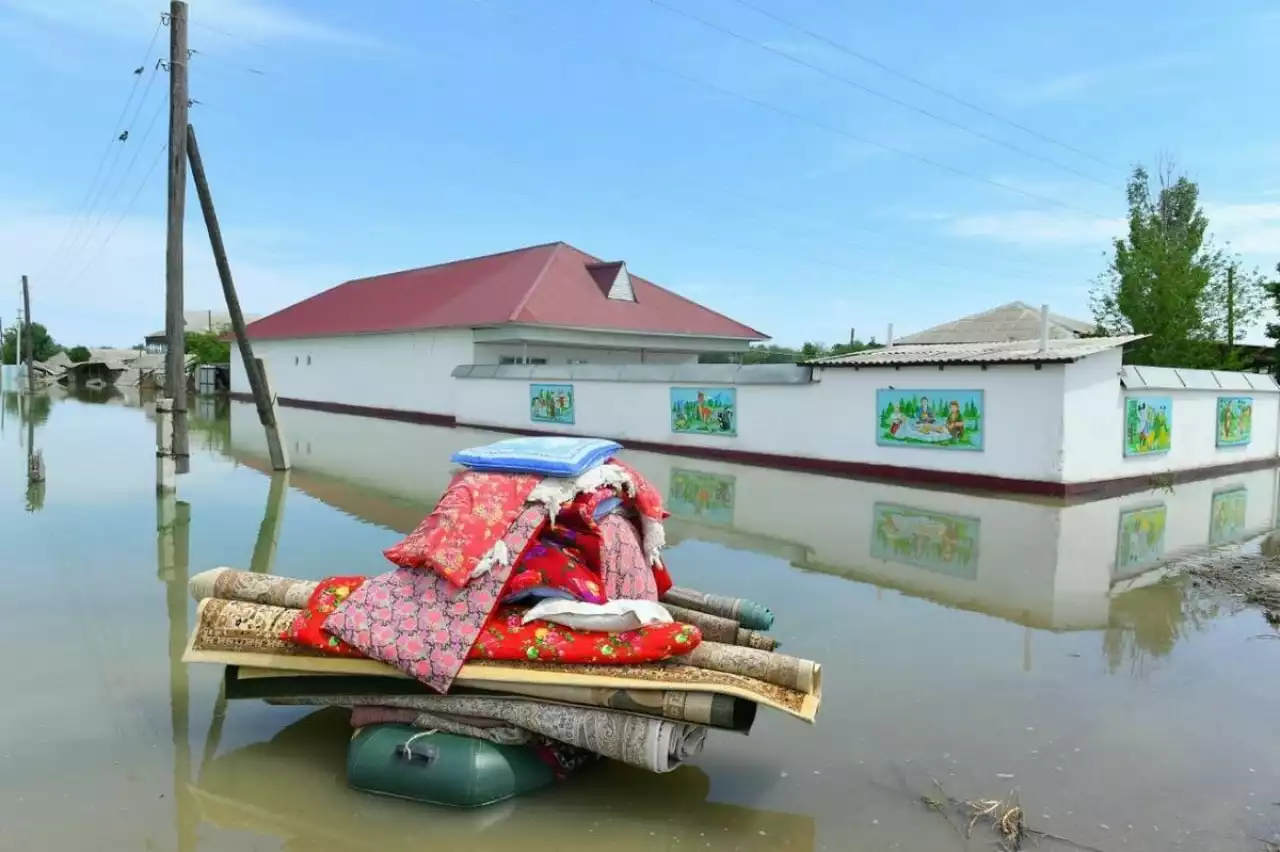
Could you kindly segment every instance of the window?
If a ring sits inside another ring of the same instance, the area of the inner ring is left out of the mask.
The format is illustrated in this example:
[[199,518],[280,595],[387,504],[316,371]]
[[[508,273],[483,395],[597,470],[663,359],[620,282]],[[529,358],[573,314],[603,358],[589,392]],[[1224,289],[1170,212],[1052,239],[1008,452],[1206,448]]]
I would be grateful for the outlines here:
[[546,358],[524,358],[517,356],[500,356],[498,364],[503,365],[527,364],[532,365],[545,365],[547,362]]
[[585,359],[567,359],[567,363],[571,365],[578,364],[586,364],[589,362]]
[[312,362],[311,356],[307,354],[306,359],[306,363],[309,367],[310,366]]

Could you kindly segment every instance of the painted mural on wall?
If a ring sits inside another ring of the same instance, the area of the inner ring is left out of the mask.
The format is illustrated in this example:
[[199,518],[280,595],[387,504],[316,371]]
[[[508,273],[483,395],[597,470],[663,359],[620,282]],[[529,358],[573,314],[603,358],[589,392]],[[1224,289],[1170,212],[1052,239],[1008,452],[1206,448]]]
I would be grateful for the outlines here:
[[544,384],[532,383],[530,387],[530,414],[532,422],[541,422],[573,425],[575,421],[574,388],[572,384]]
[[670,404],[671,428],[673,432],[717,435],[733,437],[737,435],[736,398],[736,388],[714,388],[672,387],[670,393]]
[[983,390],[954,390],[877,389],[876,402],[879,418],[877,444],[884,446],[908,446],[958,450],[982,450],[985,415]]
[[675,516],[723,526],[733,526],[736,493],[736,478],[731,475],[723,475],[672,467],[669,482],[667,508]]
[[1209,544],[1219,544],[1236,540],[1244,536],[1246,529],[1248,490],[1241,485],[1232,488],[1224,489],[1215,492],[1212,497]]
[[1167,396],[1139,396],[1126,398],[1126,405],[1124,441],[1124,456],[1135,456],[1165,453],[1171,449],[1172,412],[1172,398]]
[[1115,574],[1120,575],[1130,575],[1158,565],[1164,554],[1167,508],[1165,504],[1130,509],[1120,514]]
[[872,557],[966,579],[975,579],[977,575],[980,533],[980,521],[976,518],[918,509],[891,503],[876,503],[873,508],[873,532],[870,553]]
[[1219,397],[1217,401],[1217,436],[1216,443],[1218,447],[1243,446],[1250,444],[1251,436],[1253,399],[1249,397]]

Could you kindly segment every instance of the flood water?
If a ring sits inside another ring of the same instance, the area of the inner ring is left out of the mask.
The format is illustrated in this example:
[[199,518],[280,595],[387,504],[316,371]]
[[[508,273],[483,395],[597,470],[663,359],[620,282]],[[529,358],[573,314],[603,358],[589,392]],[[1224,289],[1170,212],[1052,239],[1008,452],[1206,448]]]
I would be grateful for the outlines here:
[[[252,406],[193,402],[191,474],[180,478],[176,504],[154,494],[154,425],[149,407],[127,397],[35,399],[27,411],[9,394],[0,407],[0,636],[7,658],[0,714],[0,849],[149,850],[493,850],[955,850],[964,848],[951,824],[921,804],[936,779],[955,798],[999,798],[1017,788],[1030,825],[1103,850],[1256,850],[1280,828],[1280,693],[1274,681],[1280,643],[1258,640],[1268,629],[1260,614],[1195,599],[1157,569],[1175,555],[1259,534],[1275,525],[1278,481],[1274,469],[1069,507],[828,478],[643,453],[626,454],[670,501],[668,565],[681,585],[756,598],[772,607],[784,651],[824,662],[824,703],[815,727],[765,710],[750,737],[716,733],[695,763],[663,777],[613,766],[586,772],[554,789],[478,812],[450,812],[350,792],[342,779],[349,728],[341,711],[314,711],[220,700],[218,667],[186,667],[178,661],[194,616],[185,581],[194,573],[220,564],[301,577],[382,571],[380,551],[418,523],[447,482],[451,451],[499,436],[286,409],[281,415],[296,469],[272,478]],[[24,489],[29,419],[46,462],[47,483],[39,493]],[[980,834],[969,848],[991,848]]]

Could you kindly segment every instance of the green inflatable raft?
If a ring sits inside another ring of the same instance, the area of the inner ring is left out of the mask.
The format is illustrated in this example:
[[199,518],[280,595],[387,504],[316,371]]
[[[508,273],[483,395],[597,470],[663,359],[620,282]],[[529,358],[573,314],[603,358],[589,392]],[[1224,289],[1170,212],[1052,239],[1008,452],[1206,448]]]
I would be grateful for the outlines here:
[[501,745],[482,740],[395,724],[378,724],[358,729],[348,746],[347,779],[350,786],[359,791],[449,807],[472,808],[493,804],[553,784],[556,779],[555,770],[529,747]]

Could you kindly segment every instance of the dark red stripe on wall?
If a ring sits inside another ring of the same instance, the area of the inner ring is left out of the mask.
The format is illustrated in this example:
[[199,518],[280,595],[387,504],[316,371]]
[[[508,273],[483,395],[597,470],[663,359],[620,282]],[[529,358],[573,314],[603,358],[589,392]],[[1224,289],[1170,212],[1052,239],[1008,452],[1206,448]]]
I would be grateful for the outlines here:
[[[728,448],[679,445],[626,439],[623,443],[628,449],[848,478],[882,481],[905,485],[1071,499],[1096,499],[1273,467],[1280,463],[1275,457],[1216,465],[1181,471],[1154,473],[1103,480],[1068,483],[926,469],[915,467],[754,452]],[[459,427],[530,436],[564,434],[554,431],[460,422],[450,415],[279,397],[279,405],[329,413],[359,416],[417,424]],[[230,396],[237,401],[252,402],[250,394],[234,393]]]

